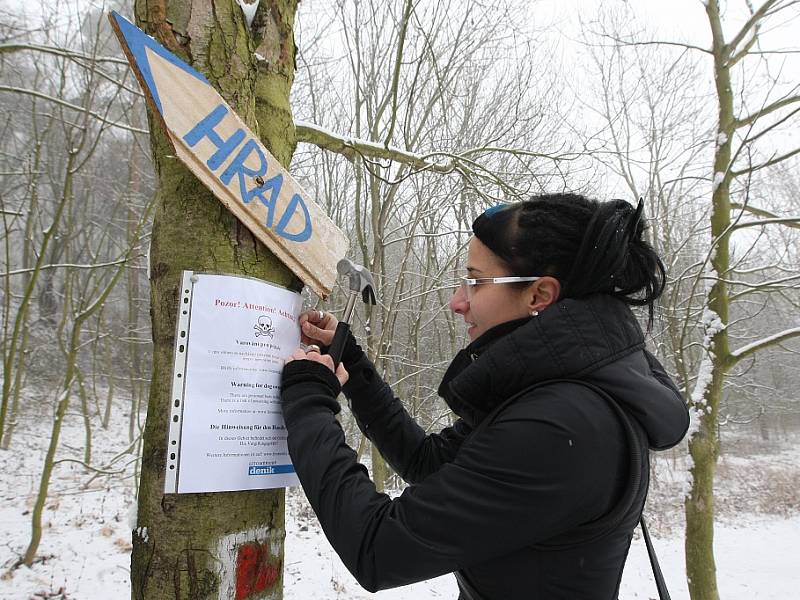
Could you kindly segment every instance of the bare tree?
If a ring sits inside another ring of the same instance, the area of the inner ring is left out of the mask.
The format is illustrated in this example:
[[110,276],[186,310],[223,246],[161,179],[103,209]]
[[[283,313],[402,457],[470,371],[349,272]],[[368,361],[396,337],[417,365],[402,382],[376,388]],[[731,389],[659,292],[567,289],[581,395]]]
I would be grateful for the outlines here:
[[[436,382],[461,340],[446,307],[450,292],[445,282],[452,279],[468,236],[469,222],[489,204],[517,199],[554,183],[562,187],[574,153],[556,137],[557,117],[550,110],[559,87],[543,75],[548,58],[532,33],[514,25],[523,22],[524,3],[499,1],[486,6],[473,3],[405,3],[393,5],[366,0],[334,2],[327,22],[322,7],[314,6],[314,22],[329,44],[317,40],[314,30],[301,30],[302,45],[316,50],[313,55],[301,54],[298,97],[311,112],[308,118],[298,122],[298,139],[323,149],[299,152],[295,164],[315,183],[341,226],[351,232],[356,256],[377,276],[379,307],[368,312],[363,327],[367,351],[382,373],[409,402],[412,413],[434,426],[441,422],[444,408],[436,402]],[[373,479],[381,489],[386,475],[380,455],[372,450]],[[511,66],[487,79],[486,70],[500,62]],[[341,47],[330,44],[332,32],[342,41]],[[345,47],[344,55],[332,54],[330,48]],[[340,154],[345,159],[334,162],[329,152]]]

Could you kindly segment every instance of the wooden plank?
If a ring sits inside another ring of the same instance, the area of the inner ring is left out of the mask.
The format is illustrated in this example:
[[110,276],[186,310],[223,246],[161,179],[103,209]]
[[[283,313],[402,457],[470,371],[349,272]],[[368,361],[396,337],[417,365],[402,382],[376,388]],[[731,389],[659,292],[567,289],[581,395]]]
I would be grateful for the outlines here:
[[344,234],[269,152],[210,84],[206,78],[117,13],[113,11],[108,15],[113,28],[151,107],[160,120],[177,156],[231,212],[314,292],[325,299],[337,280],[336,264],[346,253],[349,244]]

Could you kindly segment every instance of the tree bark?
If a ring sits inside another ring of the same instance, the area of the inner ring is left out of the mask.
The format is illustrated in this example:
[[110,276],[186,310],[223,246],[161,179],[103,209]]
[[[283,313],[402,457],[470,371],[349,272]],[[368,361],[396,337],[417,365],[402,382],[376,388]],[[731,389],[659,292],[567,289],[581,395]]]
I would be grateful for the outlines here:
[[712,198],[711,235],[717,246],[712,251],[710,262],[716,279],[708,294],[704,322],[706,329],[706,347],[702,350],[706,353],[711,377],[704,390],[695,390],[690,405],[699,421],[699,429],[689,438],[689,449],[692,460],[692,485],[685,501],[686,530],[685,549],[688,586],[692,600],[719,600],[713,544],[714,530],[714,482],[719,450],[718,424],[720,403],[730,357],[728,330],[730,304],[729,289],[724,280],[730,268],[730,187],[733,176],[731,170],[732,145],[735,126],[733,97],[730,69],[717,0],[712,0],[705,5],[712,34],[712,48],[718,105],[718,142],[715,147]]
[[[183,165],[169,155],[173,153],[153,115],[149,113],[152,151],[157,178],[156,203],[150,265],[152,334],[154,343],[152,379],[145,432],[136,529],[133,536],[132,593],[133,599],[282,598],[284,523],[284,493],[283,489],[205,494],[163,494],[174,341],[181,270],[193,270],[248,275],[299,290],[300,283],[249,231],[243,227]],[[239,5],[232,0],[135,0],[136,24],[203,74],[284,166],[288,165],[294,150],[295,136],[288,95],[293,80],[295,47],[292,33],[297,0],[262,0],[251,29],[247,28]],[[238,579],[223,565],[236,565],[243,549],[259,558],[253,581]]]

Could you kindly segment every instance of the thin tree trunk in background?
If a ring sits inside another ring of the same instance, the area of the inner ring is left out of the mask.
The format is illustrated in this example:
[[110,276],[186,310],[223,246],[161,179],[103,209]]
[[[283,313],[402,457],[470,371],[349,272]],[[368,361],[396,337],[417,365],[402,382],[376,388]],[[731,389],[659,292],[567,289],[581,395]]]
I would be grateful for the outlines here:
[[696,390],[690,404],[699,420],[699,428],[689,439],[689,450],[691,457],[691,489],[685,500],[686,532],[685,547],[688,586],[692,600],[719,600],[713,544],[714,536],[714,482],[719,449],[718,420],[727,363],[730,352],[728,340],[729,304],[729,290],[725,282],[730,266],[729,228],[730,222],[731,149],[734,130],[734,110],[730,70],[727,64],[727,49],[723,37],[718,0],[711,0],[706,7],[713,38],[714,70],[719,112],[718,135],[725,135],[723,143],[715,145],[714,178],[716,187],[712,190],[711,240],[718,240],[710,260],[715,280],[707,298],[706,316],[703,320],[708,347],[704,348],[705,355],[701,363],[699,379],[703,376],[703,364],[710,368],[710,381],[696,384],[706,386],[704,390]]
[[[243,227],[183,165],[176,161],[160,127],[149,112],[153,160],[157,177],[156,208],[150,256],[152,336],[154,341],[152,378],[144,440],[136,529],[133,536],[132,568],[132,597],[138,600],[233,597],[241,581],[231,581],[222,571],[222,560],[236,565],[240,549],[255,550],[264,557],[259,566],[266,576],[257,584],[261,591],[247,598],[282,598],[284,523],[284,490],[183,494],[164,494],[167,435],[170,411],[174,340],[181,270],[208,271],[246,275],[299,289],[299,284],[289,271]],[[254,24],[260,28],[254,33],[247,30],[240,7],[235,2],[193,3],[188,0],[137,0],[135,7],[137,24],[204,74],[279,161],[287,167],[294,151],[294,126],[288,101],[294,73],[295,47],[292,33],[297,0],[261,1]]]
[[91,464],[92,446],[92,430],[90,409],[87,390],[81,369],[76,369],[76,377],[79,388],[79,395],[81,402],[81,407],[82,417],[84,424],[84,462],[87,466]]
[[388,471],[386,463],[378,448],[373,444],[371,444],[371,454],[372,476],[375,487],[378,492],[385,492],[385,486],[388,475]]
[[[111,417],[115,386],[115,370],[113,360],[113,353],[111,347],[110,334],[104,337],[102,341],[102,349],[107,386],[105,406],[102,416],[102,428],[108,429]],[[131,269],[130,264],[127,270],[129,272]]]
[[[127,274],[127,331],[123,334],[127,337],[128,373],[130,400],[128,431],[129,442],[133,442],[136,436],[143,397],[144,386],[143,382],[144,376],[142,361],[142,349],[140,339],[140,275],[138,267],[141,262],[141,258],[137,256],[132,259]],[[139,149],[137,144],[132,144],[128,166],[128,185],[129,189],[128,218],[128,225],[127,232],[129,243],[134,231],[137,217],[137,210],[133,203],[140,197],[141,191],[139,164]],[[138,126],[138,112],[133,110],[132,125]]]
[[19,410],[19,404],[21,392],[25,379],[25,373],[30,335],[29,329],[27,326],[23,331],[19,352],[19,359],[14,374],[13,393],[7,425],[6,433],[2,443],[2,449],[8,449],[9,448],[13,434],[17,424],[17,418]]

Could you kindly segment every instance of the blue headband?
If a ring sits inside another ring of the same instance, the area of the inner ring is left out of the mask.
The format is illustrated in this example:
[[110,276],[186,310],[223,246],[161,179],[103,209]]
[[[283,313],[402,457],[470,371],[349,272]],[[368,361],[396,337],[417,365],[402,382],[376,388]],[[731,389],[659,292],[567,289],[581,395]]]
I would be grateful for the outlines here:
[[493,206],[487,209],[483,212],[482,216],[489,217],[493,216],[496,213],[508,207],[508,205],[502,203]]

